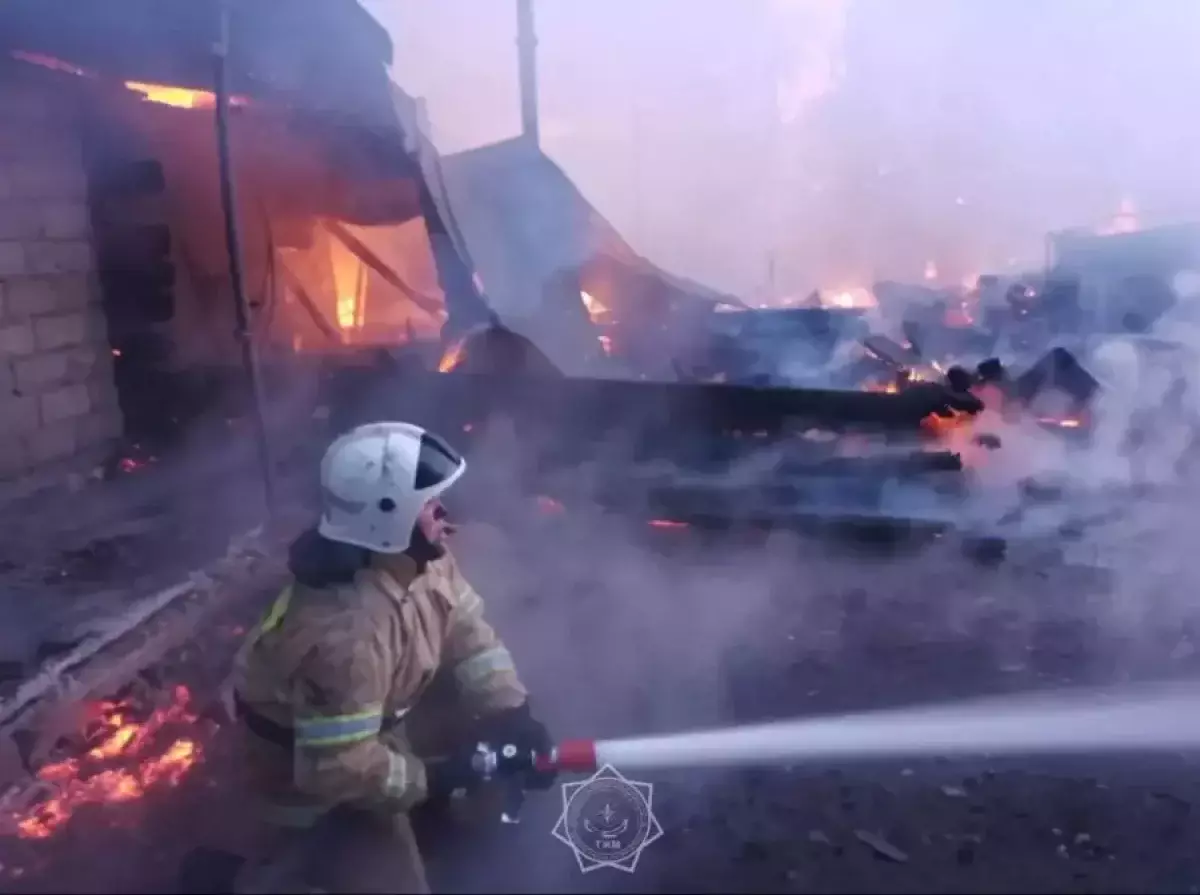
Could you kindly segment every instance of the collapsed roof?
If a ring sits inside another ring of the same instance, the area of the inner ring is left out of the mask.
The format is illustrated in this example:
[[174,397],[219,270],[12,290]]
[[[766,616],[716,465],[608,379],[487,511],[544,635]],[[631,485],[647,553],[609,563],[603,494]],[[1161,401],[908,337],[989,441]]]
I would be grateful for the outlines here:
[[437,203],[463,253],[473,264],[491,307],[504,322],[529,336],[558,363],[569,371],[577,355],[572,347],[578,337],[594,343],[579,296],[586,291],[620,318],[658,312],[681,303],[699,303],[707,309],[719,303],[740,304],[738,300],[681,277],[667,273],[640,255],[582,194],[566,173],[533,142],[520,137],[438,159],[426,156],[423,163]]
[[715,302],[731,301],[729,297],[701,285],[664,272],[636,252],[609,221],[596,210],[562,169],[534,144],[520,137],[443,158],[444,188],[441,197],[460,224],[468,248],[498,308],[523,317],[534,310],[545,282],[563,273],[592,266],[625,268],[626,275],[657,277],[662,288]]

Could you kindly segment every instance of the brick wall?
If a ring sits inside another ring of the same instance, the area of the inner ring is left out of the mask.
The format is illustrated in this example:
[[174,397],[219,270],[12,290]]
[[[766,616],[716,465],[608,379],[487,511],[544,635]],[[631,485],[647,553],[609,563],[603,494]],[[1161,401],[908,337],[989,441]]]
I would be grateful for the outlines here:
[[113,383],[111,357],[95,274],[81,145],[62,92],[34,83],[23,83],[0,72],[0,259],[0,483],[27,480],[101,458],[121,431],[121,416]]

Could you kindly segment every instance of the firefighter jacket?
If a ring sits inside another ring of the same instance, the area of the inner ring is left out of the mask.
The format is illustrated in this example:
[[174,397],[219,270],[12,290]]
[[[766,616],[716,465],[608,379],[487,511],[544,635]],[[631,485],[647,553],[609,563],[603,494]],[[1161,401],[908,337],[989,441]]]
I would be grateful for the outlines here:
[[413,559],[405,556],[375,556],[371,566],[358,572],[351,584],[313,590],[296,582],[287,587],[242,649],[233,677],[234,693],[254,740],[262,740],[261,725],[291,733],[291,751],[258,749],[261,775],[267,777],[268,799],[291,813],[279,823],[303,826],[340,803],[380,809],[389,813],[407,811],[427,796],[425,766],[411,751],[395,723],[416,705],[440,668],[451,670],[469,711],[481,715],[522,705],[528,696],[507,649],[483,615],[483,603],[449,553],[432,562],[419,575]]

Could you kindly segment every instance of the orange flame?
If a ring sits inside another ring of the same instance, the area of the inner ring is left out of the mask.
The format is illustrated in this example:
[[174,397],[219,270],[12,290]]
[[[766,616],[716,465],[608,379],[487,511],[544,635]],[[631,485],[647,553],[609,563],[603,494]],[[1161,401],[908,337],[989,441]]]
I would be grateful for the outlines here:
[[[581,290],[580,297],[590,320],[593,325],[599,327],[609,327],[614,321],[611,309],[588,292]],[[602,351],[605,356],[612,356],[614,348],[613,340],[610,334],[602,333],[597,335],[597,341]]]
[[609,308],[593,296],[588,291],[581,291],[580,296],[589,317],[593,324],[599,324],[607,322],[612,313]]
[[337,239],[330,241],[330,257],[335,293],[335,313],[337,325],[343,332],[362,328],[365,321],[365,311],[367,292],[367,280],[365,264],[356,254]]
[[817,294],[821,307],[839,309],[868,309],[877,307],[878,303],[874,294],[871,290],[858,286],[852,286],[825,292],[823,291]]
[[439,373],[449,373],[459,366],[463,359],[466,340],[465,337],[452,343],[445,351],[440,360],[437,368]]
[[[216,97],[213,92],[182,87],[133,81],[127,81],[123,84],[128,90],[141,94],[145,101],[186,109],[213,109],[216,105]],[[230,106],[244,106],[249,103],[245,97],[231,96],[229,102]]]
[[[213,109],[216,105],[215,92],[177,86],[126,80],[123,85],[126,89],[142,95],[143,100],[173,107],[189,109]],[[96,74],[59,58],[43,54],[18,50],[10,53],[11,57],[17,60],[51,70],[94,79]],[[236,107],[246,106],[250,103],[247,97],[235,95],[230,97],[229,104]]]
[[950,409],[950,416],[942,416],[935,413],[930,413],[919,422],[923,430],[935,435],[942,436],[970,422],[973,418],[972,414],[966,412]]
[[36,777],[56,794],[12,819],[18,836],[25,839],[45,839],[51,837],[68,822],[78,808],[85,804],[123,803],[139,799],[158,784],[176,785],[199,760],[201,749],[192,738],[177,738],[155,755],[155,744],[168,726],[194,723],[198,718],[189,708],[190,694],[185,686],[175,688],[175,700],[170,706],[156,711],[144,722],[130,721],[128,705],[106,702],[99,706],[103,738],[80,758],[70,758],[43,766]]

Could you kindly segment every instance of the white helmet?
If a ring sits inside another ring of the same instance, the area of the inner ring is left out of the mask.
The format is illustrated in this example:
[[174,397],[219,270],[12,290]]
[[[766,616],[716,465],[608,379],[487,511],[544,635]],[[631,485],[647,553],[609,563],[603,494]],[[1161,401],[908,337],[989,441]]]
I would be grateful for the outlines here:
[[387,554],[403,553],[410,545],[415,524],[423,507],[450,487],[466,470],[466,461],[439,438],[418,426],[397,421],[363,425],[338,438],[328,449],[321,463],[322,511],[318,532],[327,539]]

